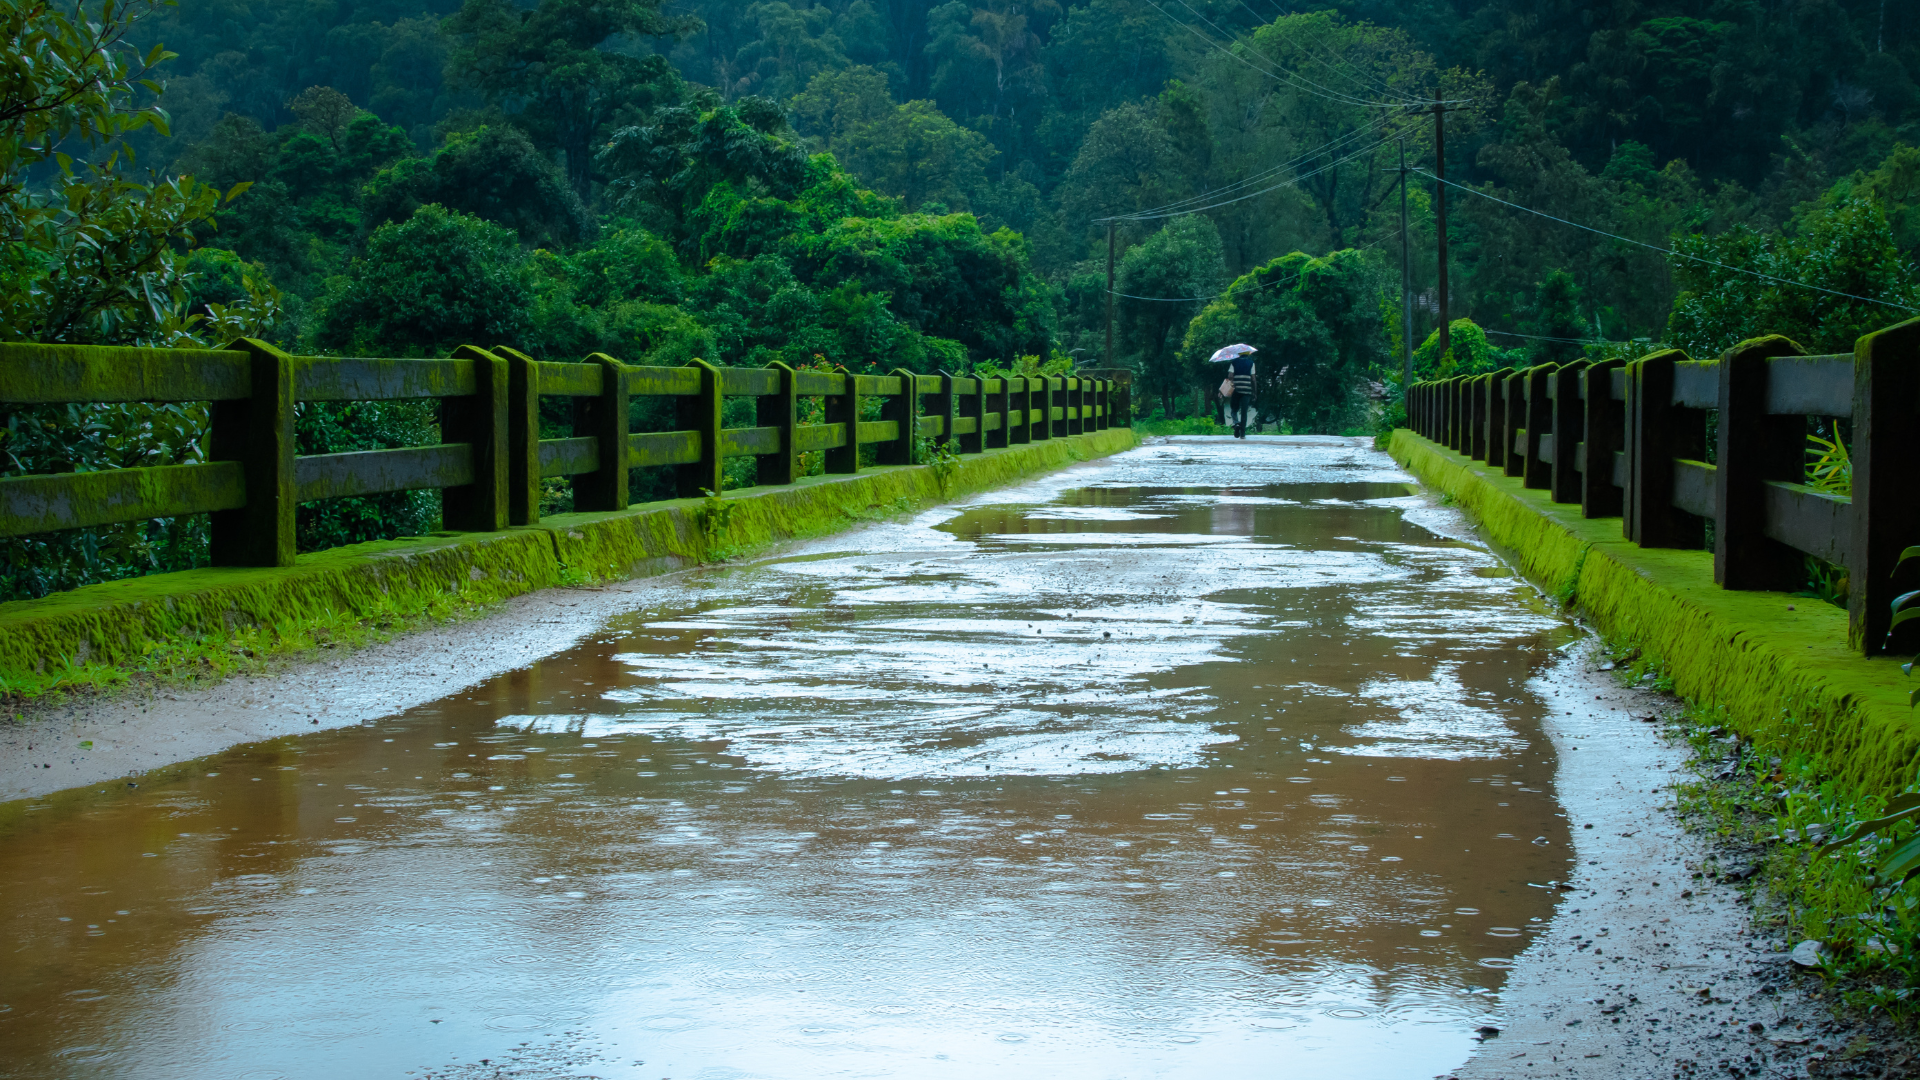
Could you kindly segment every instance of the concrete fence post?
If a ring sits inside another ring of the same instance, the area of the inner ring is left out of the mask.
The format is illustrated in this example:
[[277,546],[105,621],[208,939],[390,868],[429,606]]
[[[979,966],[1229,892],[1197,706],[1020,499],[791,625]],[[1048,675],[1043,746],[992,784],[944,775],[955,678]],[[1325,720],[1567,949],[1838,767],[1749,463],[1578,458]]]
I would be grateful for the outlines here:
[[1681,350],[1663,350],[1639,359],[1629,369],[1627,414],[1627,451],[1630,483],[1626,495],[1631,540],[1647,548],[1701,548],[1704,541],[1704,521],[1674,506],[1674,460],[1705,458],[1705,419],[1695,410],[1681,408],[1673,402],[1676,364],[1690,359]]
[[1550,377],[1552,408],[1553,457],[1549,477],[1550,499],[1557,503],[1579,503],[1581,499],[1578,447],[1584,439],[1584,407],[1579,393],[1584,380],[1585,361],[1574,361],[1561,365]]
[[942,417],[942,431],[936,440],[936,445],[945,445],[954,441],[954,421],[957,416],[955,393],[955,376],[943,370],[937,374],[939,389],[934,393],[928,396],[932,397],[927,414]]
[[1527,370],[1524,386],[1526,403],[1525,426],[1526,437],[1522,454],[1522,470],[1520,474],[1524,488],[1551,488],[1550,466],[1540,456],[1542,437],[1552,434],[1552,402],[1549,396],[1548,379],[1554,369],[1552,364],[1540,364]]
[[538,523],[542,484],[539,444],[540,434],[539,403],[539,363],[526,354],[508,346],[495,346],[488,351],[505,360],[508,368],[507,415],[507,450],[508,520],[510,525],[529,525]]
[[294,566],[296,551],[296,492],[294,482],[295,434],[295,389],[292,356],[263,341],[242,337],[227,348],[249,354],[250,393],[247,399],[214,402],[211,406],[210,461],[239,461],[243,467],[246,503],[240,508],[213,512],[210,516],[210,558],[214,566],[271,567]]
[[442,442],[470,444],[474,479],[471,484],[442,489],[442,526],[449,530],[490,532],[505,529],[510,522],[509,398],[511,381],[508,360],[476,347],[463,344],[452,354],[454,359],[471,360],[475,366],[475,394],[442,400]]
[[964,381],[971,382],[971,390],[955,394],[955,418],[971,418],[974,422],[974,431],[959,436],[958,453],[977,454],[983,450],[983,380],[977,377]]
[[797,424],[798,401],[794,368],[782,362],[772,361],[766,367],[777,373],[779,389],[776,393],[759,397],[756,401],[756,426],[779,428],[780,447],[778,453],[758,455],[756,459],[756,479],[759,485],[783,485],[793,483],[802,476],[794,431]]
[[1767,536],[1766,481],[1774,480],[1798,483],[1804,478],[1806,420],[1803,416],[1767,416],[1767,393],[1772,356],[1805,355],[1797,344],[1777,334],[1742,343],[1722,356],[1719,366],[1719,400],[1715,481],[1715,578],[1725,589],[1789,591],[1805,584],[1804,556],[1794,548]]
[[1523,369],[1507,373],[1502,383],[1502,392],[1505,396],[1502,469],[1505,476],[1518,477],[1525,475],[1525,445],[1522,438],[1526,423],[1526,373]]
[[1511,441],[1507,436],[1506,424],[1508,371],[1502,370],[1489,374],[1486,394],[1487,406],[1483,439],[1486,447],[1485,460],[1490,469],[1503,469],[1510,450]]
[[700,459],[696,462],[676,466],[676,493],[683,498],[697,497],[708,491],[719,494],[723,488],[720,436],[722,428],[722,375],[718,368],[702,359],[694,358],[686,366],[700,371],[700,389],[698,394],[676,397],[677,430],[699,432]]
[[897,369],[890,374],[901,381],[901,393],[887,397],[882,406],[882,418],[897,424],[897,436],[895,440],[877,446],[875,464],[904,465],[916,463],[916,445],[920,412],[917,376],[914,372],[904,369]]
[[857,376],[840,366],[837,371],[845,378],[844,393],[824,398],[825,417],[827,424],[845,424],[846,439],[843,445],[825,451],[824,471],[831,474],[847,474],[858,473],[860,466],[859,424],[862,411]]
[[593,437],[597,442],[598,466],[594,472],[576,475],[573,479],[575,509],[583,511],[612,511],[626,508],[629,500],[629,474],[630,394],[625,365],[602,353],[593,353],[585,361],[600,366],[603,392],[597,397],[575,397],[573,430],[576,437]]
[[1914,472],[1920,459],[1920,422],[1916,421],[1916,402],[1920,402],[1920,319],[1913,319],[1859,338],[1855,345],[1852,468],[1852,503],[1853,533],[1849,563],[1849,644],[1869,656],[1889,651],[1912,652],[1920,647],[1920,625],[1907,623],[1888,641],[1892,598],[1920,586],[1920,565],[1895,568],[1902,550],[1920,543],[1920,497],[1916,497]]
[[982,446],[986,449],[998,449],[1008,447],[1010,434],[1009,379],[982,380],[982,418],[989,416],[997,417],[999,425],[995,430],[984,433]]
[[1487,456],[1487,422],[1491,411],[1490,398],[1493,376],[1488,373],[1472,378],[1470,394],[1472,407],[1469,419],[1468,443],[1470,447],[1469,456],[1477,460],[1485,460]]
[[1622,513],[1623,491],[1614,481],[1614,454],[1623,448],[1623,403],[1612,398],[1613,373],[1625,364],[1617,357],[1590,364],[1583,374],[1583,469],[1580,480],[1580,501],[1584,518],[1618,517]]
[[1032,424],[1032,379],[1016,376],[1009,379],[1009,421],[1017,417],[1018,423],[1009,428],[1009,443],[1015,445],[1030,443],[1033,439]]

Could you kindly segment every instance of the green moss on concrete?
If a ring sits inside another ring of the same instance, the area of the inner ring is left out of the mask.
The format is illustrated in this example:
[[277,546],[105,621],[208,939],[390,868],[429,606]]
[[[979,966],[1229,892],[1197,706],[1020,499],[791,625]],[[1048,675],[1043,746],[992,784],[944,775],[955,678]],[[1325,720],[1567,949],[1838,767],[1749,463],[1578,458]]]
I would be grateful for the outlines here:
[[926,466],[881,467],[850,476],[812,477],[791,486],[747,489],[726,494],[727,526],[710,534],[700,516],[711,511],[706,500],[673,500],[615,512],[566,514],[505,531],[367,543],[302,556],[290,568],[213,568],[108,582],[36,600],[0,604],[0,692],[33,696],[61,686],[114,684],[136,671],[165,677],[219,674],[263,657],[360,642],[427,622],[459,616],[537,589],[592,580],[652,575],[750,552],[780,542],[828,534],[880,513],[956,497],[1136,445],[1131,431],[1111,430],[966,456],[942,477]]
[[1620,536],[1620,518],[1583,519],[1577,506],[1552,503],[1546,494],[1403,429],[1394,433],[1388,452],[1409,471],[1449,495],[1476,517],[1491,541],[1513,552],[1525,574],[1578,607],[1609,640],[1641,650],[1645,661],[1659,668],[1677,693],[1707,708],[1723,710],[1729,726],[1777,752],[1805,752],[1825,760],[1837,779],[1863,793],[1892,794],[1912,782],[1920,744],[1920,715],[1907,705],[1908,683],[1894,658],[1863,658],[1847,649],[1847,613],[1829,605],[1781,593],[1722,590],[1714,581],[1711,552],[1640,548]]

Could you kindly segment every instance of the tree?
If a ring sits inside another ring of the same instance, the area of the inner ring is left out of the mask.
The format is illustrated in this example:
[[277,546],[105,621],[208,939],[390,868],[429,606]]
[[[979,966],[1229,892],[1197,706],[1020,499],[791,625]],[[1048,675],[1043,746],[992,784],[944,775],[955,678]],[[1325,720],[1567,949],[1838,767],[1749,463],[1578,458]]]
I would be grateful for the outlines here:
[[[157,106],[136,103],[137,91],[164,89],[153,77],[156,67],[173,55],[156,46],[141,56],[125,42],[136,21],[157,7],[157,0],[104,4],[98,17],[68,18],[46,0],[0,0],[0,13],[9,43],[8,61],[0,67],[0,233],[8,241],[0,247],[0,338],[28,341],[169,344],[191,336],[183,317],[184,285],[175,269],[176,247],[192,243],[194,227],[210,220],[221,200],[217,192],[189,177],[135,179],[125,137],[147,128],[166,133],[168,118]],[[93,162],[78,166],[62,147],[94,153]],[[35,189],[34,173],[53,165],[46,189]]]
[[1177,218],[1126,253],[1117,271],[1116,291],[1125,294],[1118,299],[1118,349],[1140,373],[1143,394],[1160,396],[1165,417],[1172,417],[1175,400],[1194,384],[1193,367],[1179,352],[1181,335],[1206,298],[1217,291],[1225,275],[1219,235],[1209,219],[1197,215]]
[[1536,288],[1531,319],[1524,324],[1526,332],[1532,337],[1528,350],[1533,362],[1562,364],[1584,358],[1585,352],[1582,344],[1594,336],[1585,311],[1582,292],[1572,276],[1562,270],[1554,270]]
[[910,210],[936,202],[952,210],[970,209],[972,194],[986,187],[986,170],[998,153],[984,137],[957,124],[938,111],[930,101],[912,101],[890,109],[872,122],[859,126],[840,140],[834,151],[857,176],[880,191],[903,198]]
[[983,108],[995,126],[1009,118],[1022,99],[1044,93],[1044,70],[1040,58],[1042,43],[1035,24],[1061,11],[1055,0],[987,0],[975,8],[956,0],[929,11],[930,55],[940,58],[934,77],[934,88],[938,97],[963,109],[969,96],[979,112]]
[[1070,228],[1086,228],[1094,219],[1143,211],[1186,195],[1186,181],[1179,150],[1153,108],[1135,103],[1112,108],[1091,126],[1061,184],[1060,203]]
[[661,15],[660,0],[543,0],[533,11],[518,10],[510,0],[466,0],[459,12],[447,20],[444,28],[457,44],[448,61],[449,78],[484,93],[490,102],[518,107],[517,118],[539,142],[558,148],[565,156],[567,178],[582,201],[590,200],[594,142],[624,108],[647,108],[680,98],[678,80],[662,56],[635,57],[601,48],[614,36],[672,36],[694,28],[694,20]]
[[[1217,180],[1236,181],[1267,172],[1278,163],[1292,162],[1287,170],[1266,183],[1292,178],[1318,209],[1328,248],[1343,248],[1393,180],[1384,169],[1392,145],[1385,140],[1402,131],[1419,141],[1432,127],[1420,104],[1443,81],[1432,58],[1401,31],[1346,21],[1331,11],[1286,15],[1258,28],[1229,55],[1215,53],[1204,62],[1198,80],[1212,107],[1210,127],[1218,136],[1215,153]],[[1222,225],[1261,211],[1253,199],[1222,208]],[[1464,117],[1449,117],[1457,132]]]
[[1235,280],[1223,296],[1208,303],[1188,328],[1181,351],[1196,364],[1224,343],[1246,342],[1259,350],[1257,394],[1263,413],[1277,414],[1297,431],[1338,434],[1360,426],[1364,417],[1364,381],[1384,356],[1381,326],[1374,303],[1379,291],[1379,272],[1360,251],[1345,249],[1317,259],[1298,252],[1272,260]]
[[309,131],[326,139],[337,152],[340,148],[340,137],[350,123],[360,114],[360,109],[344,94],[328,86],[314,86],[304,91],[290,102],[288,107]]
[[371,355],[441,355],[462,344],[513,344],[528,330],[530,294],[522,272],[525,258],[511,230],[431,203],[418,209],[406,221],[381,225],[369,238],[365,255],[354,260],[343,277],[330,281],[328,294],[321,299],[315,342],[322,348]]
[[476,131],[452,135],[429,159],[405,158],[374,176],[364,190],[363,227],[370,229],[392,221],[404,220],[423,204],[434,203],[513,228],[524,244],[558,246],[590,239],[596,228],[591,216],[555,165],[537,150],[522,132],[510,127],[483,126]]
[[767,99],[748,97],[726,106],[696,97],[687,103],[661,109],[649,125],[624,127],[612,134],[599,159],[612,178],[610,190],[616,204],[631,212],[651,206],[660,209],[685,243],[695,241],[688,229],[693,215],[717,185],[756,186],[777,201],[791,199],[807,185],[810,176],[807,153],[779,107]]
[[860,67],[816,76],[791,106],[800,130],[812,136],[864,182],[885,193],[903,198],[911,210],[933,201],[950,210],[972,209],[974,198],[987,190],[986,169],[998,155],[986,138],[953,122],[930,101],[915,101],[896,106],[890,98],[885,77],[870,67]]
[[[1712,357],[1743,340],[1765,334],[1783,334],[1815,353],[1847,352],[1859,336],[1920,312],[1920,283],[1914,279],[1911,262],[1901,255],[1884,214],[1872,200],[1859,198],[1808,215],[1801,235],[1786,237],[1738,227],[1715,237],[1696,236],[1675,238],[1672,270],[1681,288],[1668,323],[1668,340],[1698,358]],[[1765,279],[1736,271],[1736,267],[1767,275]]]

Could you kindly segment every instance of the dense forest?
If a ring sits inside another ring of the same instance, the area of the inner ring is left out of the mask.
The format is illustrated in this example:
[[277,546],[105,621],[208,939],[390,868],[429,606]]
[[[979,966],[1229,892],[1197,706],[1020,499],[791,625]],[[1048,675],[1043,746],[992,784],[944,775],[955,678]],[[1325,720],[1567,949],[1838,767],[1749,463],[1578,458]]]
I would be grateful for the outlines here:
[[[858,370],[1130,367],[1142,412],[1171,418],[1203,411],[1204,357],[1230,340],[1261,348],[1261,411],[1288,431],[1359,432],[1394,421],[1404,351],[1420,372],[1474,370],[1672,343],[1706,355],[1755,332],[1783,332],[1824,350],[1920,308],[1920,9],[1878,0],[1627,0],[1607,5],[1509,0],[1367,0],[1298,11],[1268,0],[832,0],[826,3],[603,0],[182,0],[176,5],[109,9],[127,24],[125,77],[145,76],[87,139],[13,117],[3,188],[15,237],[42,237],[7,257],[4,332],[10,339],[166,343],[256,333],[305,352],[434,356],[462,343],[511,344],[549,360],[602,351],[633,363],[826,364]],[[137,408],[117,417],[26,411],[8,421],[10,472],[194,459],[193,415],[155,421]],[[304,407],[303,453],[430,441],[430,411]],[[303,508],[303,544],[314,547],[431,527],[432,502],[398,496]],[[82,580],[103,555],[51,540],[10,547],[10,596]],[[196,558],[191,522],[98,533],[128,567],[179,566]],[[1436,243],[1439,168],[1445,166],[1453,349],[1439,349]],[[89,228],[138,234],[116,261],[90,256]],[[123,192],[133,211],[72,201],[80,189]],[[16,35],[55,7],[8,0]],[[1404,245],[1413,323],[1402,330]],[[1445,162],[1435,160],[1437,113],[1445,119]]]

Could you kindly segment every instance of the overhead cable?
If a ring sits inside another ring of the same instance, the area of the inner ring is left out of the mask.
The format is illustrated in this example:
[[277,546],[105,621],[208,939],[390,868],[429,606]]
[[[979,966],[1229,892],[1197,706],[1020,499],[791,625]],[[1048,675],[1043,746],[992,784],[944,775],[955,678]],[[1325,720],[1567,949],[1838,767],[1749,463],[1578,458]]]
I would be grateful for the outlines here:
[[[1299,73],[1288,69],[1248,44],[1247,51],[1279,69],[1286,78],[1321,91],[1318,95],[1333,100],[1364,107],[1404,107],[1413,100],[1405,98],[1394,102],[1372,102],[1348,95],[1307,78]],[[1235,36],[1218,26],[1185,0],[1176,0],[1200,21],[1231,42]],[[1282,77],[1269,72],[1275,78]]]
[[1439,177],[1423,169],[1413,170],[1447,185],[1496,203],[1583,230],[1670,256],[1720,268],[1779,284],[1788,285],[1910,312],[1916,309],[1898,303],[1859,295],[1774,276],[1713,260],[1691,255],[1615,234],[1511,202],[1467,186]]
[[1335,93],[1306,88],[1319,86],[1292,73],[1283,71],[1277,73],[1255,64],[1230,48],[1224,46],[1202,31],[1176,18],[1154,0],[1145,1],[1168,19],[1208,43],[1210,47],[1222,52],[1253,70],[1282,82],[1298,85],[1308,93],[1342,103],[1365,107],[1402,109],[1411,107],[1402,102],[1371,102]]
[[[1403,94],[1382,80],[1349,61],[1343,60],[1338,67],[1317,55],[1308,45],[1309,56],[1324,67],[1369,93],[1377,91],[1387,95]],[[1267,25],[1269,20],[1251,7],[1243,0],[1239,4],[1262,25]],[[1282,18],[1295,14],[1269,0],[1269,6],[1273,7]],[[1342,65],[1350,71],[1341,71]],[[1323,36],[1322,45],[1326,44]]]
[[1487,334],[1527,339],[1576,344],[1593,344],[1597,345],[1612,344],[1632,344],[1632,341],[1618,341],[1600,338],[1584,338],[1580,339],[1516,333],[1482,328],[1483,332]]
[[[1220,293],[1199,297],[1175,298],[1140,296],[1109,290],[1113,296],[1142,301],[1181,303],[1207,301],[1230,295],[1240,295],[1295,281],[1305,272],[1305,268],[1291,276],[1236,290],[1232,285]],[[1383,241],[1377,239],[1358,248],[1340,249],[1355,251],[1368,251]]]
[[1182,208],[1227,194],[1253,184],[1257,184],[1298,165],[1321,156],[1375,130],[1392,119],[1391,115],[1385,115],[1282,163],[1245,178],[1203,193],[1137,212],[1094,219],[1097,223],[1112,220],[1139,220],[1151,215],[1165,216],[1169,214],[1189,212]]
[[1225,199],[1206,205],[1190,207],[1168,212],[1128,215],[1120,219],[1138,221],[1153,220],[1199,213],[1253,198],[1294,185],[1335,168],[1353,159],[1370,153],[1391,140],[1384,138],[1317,168],[1264,188],[1229,199]]

